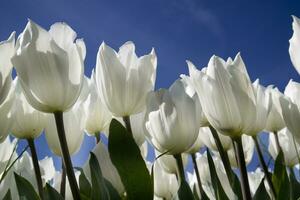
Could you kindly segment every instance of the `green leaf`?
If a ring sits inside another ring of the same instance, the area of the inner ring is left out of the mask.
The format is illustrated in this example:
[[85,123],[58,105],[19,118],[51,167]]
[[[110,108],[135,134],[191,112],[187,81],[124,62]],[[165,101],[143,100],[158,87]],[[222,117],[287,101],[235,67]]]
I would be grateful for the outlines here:
[[112,162],[115,166],[121,178],[123,184],[127,193],[128,199],[133,200],[153,200],[153,192],[152,181],[145,163],[141,155],[140,150],[134,140],[132,136],[121,123],[114,119],[110,123],[109,133],[108,148],[110,156]]
[[291,168],[290,176],[291,192],[291,199],[296,199],[300,198],[300,184],[297,180],[294,173],[293,169]]
[[102,175],[101,169],[99,165],[98,161],[94,153],[92,151],[90,154],[90,158],[89,162],[92,182],[92,188],[91,199],[94,200],[103,200],[110,199],[108,190],[106,187],[105,182]]
[[121,200],[121,198],[118,192],[113,186],[111,183],[111,182],[104,178],[104,180],[106,187],[107,188],[109,193],[110,199],[117,200]]
[[284,164],[284,157],[282,152],[280,152],[277,157],[275,161],[275,163],[274,172],[272,177],[272,181],[274,185],[275,190],[277,194],[277,200],[283,200],[290,199],[290,186],[289,179],[287,173],[286,168]]
[[264,179],[262,179],[259,186],[258,187],[256,191],[252,200],[270,200],[270,198],[266,190],[264,183]]
[[47,183],[46,184],[44,188],[44,199],[47,200],[64,200],[64,198],[51,186]]
[[82,168],[76,167],[76,169],[80,171],[79,182],[79,186],[80,194],[82,198],[91,198],[92,188],[90,183],[85,175],[84,170],[83,172]]
[[179,191],[178,189],[178,194],[179,200],[193,200],[195,199],[190,187],[188,183],[184,180],[182,180],[180,184]]
[[223,189],[220,181],[216,171],[214,163],[209,150],[207,148],[207,157],[210,171],[211,179],[215,194],[216,199],[219,200],[229,200],[226,194]]
[[2,200],[12,200],[10,189],[9,189]]
[[14,172],[15,180],[18,192],[20,199],[25,200],[38,200],[40,199],[38,195],[34,189],[30,182],[21,176],[15,173]]

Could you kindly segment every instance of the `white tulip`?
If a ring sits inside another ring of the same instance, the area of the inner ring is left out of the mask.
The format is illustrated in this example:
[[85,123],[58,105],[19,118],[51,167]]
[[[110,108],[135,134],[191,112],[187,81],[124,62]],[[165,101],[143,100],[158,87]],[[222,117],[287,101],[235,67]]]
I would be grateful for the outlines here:
[[15,88],[11,87],[9,92],[8,95],[4,101],[0,106],[0,122],[1,120],[0,127],[0,143],[2,143],[6,138],[9,133],[10,133],[12,125],[13,125],[12,112],[12,107],[14,99],[14,89]]
[[[175,158],[171,155],[163,154],[165,155],[161,156],[160,155],[162,154],[157,151],[155,151],[155,153],[156,157],[160,156],[156,161],[157,162],[159,163],[162,168],[163,168],[165,172],[172,174],[177,174],[177,164]],[[182,154],[182,158],[184,167],[187,165],[188,161],[188,154],[184,154],[186,153]]]
[[87,117],[85,127],[86,130],[89,134],[94,135],[99,133],[102,132],[108,133],[109,126],[111,121],[112,117],[111,113],[110,113],[102,102],[99,95],[96,87],[96,83],[95,79],[94,72],[92,72],[91,79],[88,80],[89,93],[87,98],[84,102],[83,104],[86,114]]
[[[86,119],[83,108],[80,104],[75,104],[75,106],[70,110],[63,115],[65,132],[67,142],[70,155],[77,153],[80,148],[84,138],[84,127]],[[53,153],[59,156],[62,156],[62,154],[59,141],[55,120],[53,115],[48,115],[48,122],[46,123],[45,130],[45,134],[47,142],[50,148]]]
[[13,86],[15,89],[15,96],[13,105],[12,118],[14,122],[13,123],[11,131],[14,136],[18,138],[25,139],[33,139],[38,137],[42,132],[45,126],[46,122],[47,119],[45,114],[33,108],[27,101],[24,95],[21,87],[19,83],[18,78],[16,78],[13,82]]
[[[93,152],[96,156],[98,160],[104,179],[105,177],[108,181],[112,182],[111,183],[114,187],[119,193],[119,194],[123,194],[125,191],[123,184],[117,170],[114,165],[113,165],[109,155],[108,151],[105,146],[105,145],[100,142],[94,147]],[[89,162],[89,158],[83,168],[85,173],[85,174],[89,180],[91,180],[91,176]]]
[[121,46],[118,53],[103,42],[99,48],[96,65],[96,76],[97,86],[103,100],[107,107],[114,116],[119,117],[129,116],[140,112],[144,109],[146,102],[146,96],[148,92],[153,91],[156,77],[156,72],[157,58],[153,49],[150,54],[138,58],[135,52],[135,45],[131,42],[127,42]]
[[176,196],[179,185],[175,175],[174,174],[170,174],[164,171],[158,162],[156,162],[155,161],[153,170],[154,182],[154,194],[159,197],[165,199],[173,199],[174,196]]
[[294,135],[296,140],[300,143],[300,122],[299,124],[300,116],[300,99],[299,101],[300,93],[300,84],[294,81],[290,80],[288,84],[285,89],[285,93],[284,91],[285,96],[281,96],[280,99],[280,103],[282,110],[282,114],[286,125],[290,132]]
[[233,62],[230,58],[226,61],[216,56],[212,56],[209,62],[206,70],[201,71],[197,70],[193,64],[188,61],[189,73],[198,95],[205,115],[211,125],[222,134],[232,137],[239,137],[243,133],[247,132],[251,127],[256,117],[255,97],[252,85],[240,54],[237,54]]
[[268,116],[271,108],[271,95],[269,91],[266,88],[259,84],[259,80],[258,79],[253,83],[253,87],[256,100],[256,119],[251,128],[247,130],[248,131],[244,133],[251,136],[255,136],[259,133],[265,128],[267,121]]
[[[206,146],[210,149],[214,151],[218,151],[218,148],[215,142],[215,140],[211,132],[209,127],[201,127],[199,130],[199,138],[200,136],[202,140],[205,145]],[[232,141],[230,137],[228,136],[223,135],[219,133],[218,134],[219,137],[224,150],[227,151],[232,147]]]
[[54,161],[53,163],[53,158],[51,157],[46,156],[44,159],[40,160],[39,161],[39,162],[41,173],[43,183],[46,183],[52,181],[54,177],[56,172],[55,170]]
[[0,44],[0,103],[1,105],[7,96],[10,90],[12,79],[11,74],[13,66],[11,62],[11,59],[15,53],[15,32],[13,32],[6,41],[1,41]]
[[40,111],[51,113],[59,111],[65,111],[71,108],[75,103],[80,93],[82,85],[84,70],[84,66],[83,62],[85,55],[85,45],[82,39],[74,41],[76,37],[76,33],[66,23],[56,23],[51,26],[49,32],[44,29],[30,20],[29,20],[24,31],[22,32],[17,41],[17,48],[16,53],[12,59],[12,62],[15,67],[26,97],[31,106]]
[[289,41],[290,44],[289,49],[290,58],[292,62],[293,65],[299,74],[300,74],[300,37],[300,20],[298,17],[294,16],[292,16],[293,20],[293,25],[292,23],[293,31],[293,35]]
[[[295,141],[295,144],[294,141],[293,136],[290,131],[286,128],[283,129],[277,133],[278,135],[279,143],[284,155],[285,163],[287,166],[292,167],[293,167],[300,162],[299,161],[298,155],[300,152],[300,147],[299,143]],[[279,152],[275,139],[275,135],[271,133],[269,135],[269,144],[268,149],[273,159],[275,160]]]
[[200,100],[197,93],[196,92],[195,88],[192,81],[190,77],[185,75],[180,75],[184,84],[185,90],[188,95],[192,98],[195,104],[196,108],[197,119],[199,119],[199,121],[200,127],[209,126],[209,122],[208,122],[206,117],[204,113],[201,105]]
[[279,99],[283,97],[283,94],[276,88],[271,88],[270,86],[268,90],[267,90],[270,94],[271,98],[270,109],[267,119],[265,130],[271,132],[277,132],[283,128],[285,127],[285,125],[282,114],[282,111]]
[[176,80],[169,90],[164,89],[154,92],[150,92],[147,98],[147,108],[145,120],[146,124],[146,136],[153,146],[162,153],[167,152],[174,155],[185,152],[187,150],[191,147],[197,138],[200,124],[197,118],[195,103],[191,97],[186,93],[183,81],[181,80]]

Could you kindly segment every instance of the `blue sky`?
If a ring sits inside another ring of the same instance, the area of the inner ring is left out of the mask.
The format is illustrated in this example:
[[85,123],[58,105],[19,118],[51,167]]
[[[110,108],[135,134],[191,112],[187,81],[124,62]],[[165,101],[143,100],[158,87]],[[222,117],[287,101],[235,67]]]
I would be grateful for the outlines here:
[[[22,31],[27,22],[28,17],[47,29],[56,21],[66,21],[77,33],[79,38],[83,37],[87,47],[87,57],[85,63],[85,69],[86,75],[90,75],[91,71],[95,64],[97,50],[102,41],[116,49],[126,41],[131,40],[135,43],[138,55],[142,55],[149,52],[154,47],[158,57],[158,64],[156,88],[169,87],[182,73],[187,74],[187,68],[185,60],[189,59],[200,68],[206,65],[210,57],[214,54],[225,58],[229,56],[234,57],[236,53],[241,52],[252,80],[259,78],[262,84],[267,85],[272,84],[278,87],[282,91],[290,78],[300,82],[300,78],[290,62],[288,51],[288,41],[292,34],[291,24],[292,20],[291,15],[300,16],[300,0],[281,0],[251,1],[233,0],[229,1],[219,0],[188,0],[118,1],[109,0],[103,1],[90,0],[70,1],[54,0],[50,1],[28,0],[24,1],[10,0],[2,0],[0,11],[0,40],[6,39],[12,31],[16,30],[18,34]],[[74,159],[76,165],[81,165],[95,141],[87,136],[82,149]],[[40,137],[37,142],[40,159],[47,155],[51,155],[45,143],[45,137]]]

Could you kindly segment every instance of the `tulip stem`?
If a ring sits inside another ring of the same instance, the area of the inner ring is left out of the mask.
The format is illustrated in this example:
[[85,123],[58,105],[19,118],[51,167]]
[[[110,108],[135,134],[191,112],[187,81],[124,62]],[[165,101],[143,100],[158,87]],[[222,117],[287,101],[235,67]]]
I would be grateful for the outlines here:
[[67,143],[64,126],[63,117],[63,112],[62,112],[58,111],[60,112],[55,112],[54,114],[57,130],[59,140],[62,154],[64,163],[65,164],[66,172],[71,190],[74,200],[81,200],[80,195],[76,179],[73,168]]
[[202,185],[199,172],[196,160],[196,157],[194,153],[191,154],[191,155],[195,171],[197,179],[199,190],[201,198],[199,199],[208,199],[202,187]]
[[174,155],[175,160],[176,160],[178,171],[178,177],[179,183],[182,183],[180,182],[185,181],[185,176],[183,164],[182,158],[181,154],[178,154]]
[[242,190],[243,200],[251,200],[250,186],[249,185],[247,172],[245,160],[244,154],[243,150],[241,137],[235,137],[237,138],[233,138],[234,142],[234,146],[236,158],[238,162],[238,165],[240,169]]
[[96,132],[95,135],[96,140],[96,144],[98,144],[99,143],[101,139],[100,134],[100,132]]
[[282,149],[280,145],[277,131],[274,131],[273,133],[275,137],[275,141],[278,149],[278,152],[282,151]]
[[268,168],[264,160],[263,156],[259,143],[258,138],[256,136],[252,136],[253,140],[254,140],[255,144],[259,159],[261,166],[265,174],[266,179],[273,195],[276,200],[277,197],[276,192],[272,181],[271,178],[270,174],[268,170]]
[[241,193],[241,189],[239,183],[235,183],[235,176],[233,171],[232,171],[228,155],[226,151],[224,149],[218,134],[216,130],[211,126],[209,126],[211,132],[213,136],[219,153],[224,166],[227,177],[228,178],[232,189],[234,189],[237,191],[233,191],[239,196]]
[[125,126],[127,130],[130,134],[132,137],[132,130],[130,120],[130,116],[125,116],[124,115],[123,120],[125,124]]
[[63,159],[62,161],[62,167],[61,171],[62,169],[61,176],[61,182],[60,189],[60,193],[63,198],[65,198],[66,181],[66,170]]
[[36,150],[34,142],[34,139],[30,139],[32,138],[28,139],[27,140],[28,144],[31,152],[32,160],[34,168],[35,174],[36,179],[39,193],[40,198],[43,199],[44,199],[43,192],[43,184],[42,182],[40,169],[38,159]]

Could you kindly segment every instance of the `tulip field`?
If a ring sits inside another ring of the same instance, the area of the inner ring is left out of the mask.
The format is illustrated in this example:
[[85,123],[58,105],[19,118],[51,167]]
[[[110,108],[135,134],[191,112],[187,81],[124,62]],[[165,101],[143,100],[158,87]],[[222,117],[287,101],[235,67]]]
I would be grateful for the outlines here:
[[[187,74],[181,73],[168,88],[156,88],[156,80],[160,56],[155,47],[146,54],[141,56],[136,55],[140,46],[131,41],[126,42],[117,49],[112,48],[107,41],[101,43],[94,58],[95,65],[90,76],[85,74],[85,60],[88,53],[84,39],[78,37],[74,29],[65,22],[57,22],[46,28],[41,26],[30,18],[21,33],[12,32],[7,40],[0,41],[0,199],[9,200],[158,200],[262,200],[296,200],[300,198],[300,83],[291,79],[282,92],[274,85],[263,85],[262,80],[250,78],[248,71],[249,67],[238,51],[234,57],[224,58],[213,54],[204,66],[197,66],[193,60],[186,60]],[[289,54],[291,63],[300,75],[300,18],[293,15],[291,29],[293,33],[289,41]],[[94,139],[94,145],[82,166],[77,166],[71,158],[79,152],[86,136]],[[48,147],[52,153],[61,159],[61,168],[55,167],[51,155],[39,160],[38,152]],[[256,153],[258,165],[250,172],[247,167],[253,158]],[[36,145],[38,140],[44,133],[48,146]],[[149,150],[154,151],[154,159],[149,159]],[[266,134],[269,140],[262,140],[261,134]],[[27,141],[20,151],[20,141]]]

